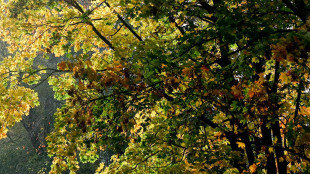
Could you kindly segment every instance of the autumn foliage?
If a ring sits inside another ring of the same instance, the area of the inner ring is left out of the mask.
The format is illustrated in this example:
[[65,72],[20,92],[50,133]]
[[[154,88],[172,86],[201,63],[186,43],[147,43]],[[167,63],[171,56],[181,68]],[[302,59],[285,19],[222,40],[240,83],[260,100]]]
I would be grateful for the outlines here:
[[[113,163],[105,167],[103,163],[97,168],[97,173],[266,173],[270,174],[303,173],[310,173],[310,113],[309,84],[310,62],[309,56],[310,46],[310,5],[308,0],[281,1],[261,0],[98,0],[89,1],[68,0],[10,0],[1,4],[1,36],[9,45],[11,56],[4,59],[0,66],[0,124],[0,137],[4,138],[8,127],[21,120],[23,115],[27,115],[29,109],[38,105],[38,98],[33,88],[47,79],[55,91],[55,98],[66,102],[55,114],[54,130],[46,139],[49,143],[47,150],[54,161],[50,173],[58,173],[68,170],[75,174],[81,162],[94,162],[98,159],[100,150],[110,149],[115,153],[112,157]],[[58,67],[34,66],[33,62],[38,55],[49,59],[50,55],[65,57],[66,61],[59,61]],[[49,78],[40,80],[40,74],[47,74]]]

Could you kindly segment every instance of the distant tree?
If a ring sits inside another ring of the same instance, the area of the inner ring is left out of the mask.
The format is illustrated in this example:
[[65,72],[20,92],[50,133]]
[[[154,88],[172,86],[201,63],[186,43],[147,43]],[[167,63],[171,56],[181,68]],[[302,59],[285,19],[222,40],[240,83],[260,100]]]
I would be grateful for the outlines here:
[[[309,173],[310,150],[309,61],[310,42],[309,27],[310,4],[305,0],[283,1],[259,0],[139,0],[94,0],[83,6],[80,1],[71,0],[55,1],[42,0],[26,2],[26,8],[17,12],[11,8],[21,0],[14,0],[1,4],[1,33],[14,55],[3,60],[0,69],[0,87],[2,96],[0,110],[1,134],[5,137],[6,127],[12,125],[38,103],[34,90],[20,86],[21,82],[37,85],[48,79],[55,92],[55,97],[60,100],[65,100],[65,105],[55,113],[55,130],[47,137],[49,154],[54,157],[51,174],[69,170],[74,173],[79,169],[79,162],[95,162],[99,157],[99,152],[109,148],[115,153],[112,164],[108,166],[101,165],[97,168],[98,173],[197,173],[205,172],[216,173]],[[48,57],[52,52],[56,57],[65,56],[69,59],[60,62],[57,67],[32,67],[32,61],[37,55]],[[46,73],[48,78],[40,79],[39,73]]]

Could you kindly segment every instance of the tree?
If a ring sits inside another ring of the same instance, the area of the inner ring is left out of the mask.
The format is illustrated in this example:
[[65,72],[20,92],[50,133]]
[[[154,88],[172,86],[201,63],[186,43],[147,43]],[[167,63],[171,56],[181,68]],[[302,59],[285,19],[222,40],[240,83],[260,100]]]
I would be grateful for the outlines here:
[[[7,127],[20,120],[22,114],[28,113],[30,107],[37,105],[33,90],[20,86],[21,82],[39,85],[44,79],[39,79],[38,73],[46,72],[59,100],[65,100],[65,104],[55,114],[55,127],[52,133],[47,137],[49,154],[54,157],[51,173],[58,173],[65,170],[78,171],[78,162],[97,161],[99,151],[110,149],[114,152],[113,163],[108,166],[102,165],[97,169],[98,173],[126,173],[135,172],[176,173],[180,172],[189,173],[213,172],[220,173],[268,173],[309,172],[310,149],[309,104],[309,52],[310,48],[309,21],[310,7],[308,1],[266,0],[177,0],[150,0],[80,1],[70,0],[54,1],[50,0],[30,1],[15,0],[2,4],[1,29],[2,36],[9,45],[13,56],[4,60],[1,65],[1,90],[3,94],[1,109],[1,120],[3,137]],[[64,56],[68,59],[59,63],[57,68],[32,67],[32,61],[38,54],[47,57],[52,53],[57,57]],[[20,2],[25,6],[23,12],[15,8]],[[19,110],[13,109],[15,106],[21,106]]]

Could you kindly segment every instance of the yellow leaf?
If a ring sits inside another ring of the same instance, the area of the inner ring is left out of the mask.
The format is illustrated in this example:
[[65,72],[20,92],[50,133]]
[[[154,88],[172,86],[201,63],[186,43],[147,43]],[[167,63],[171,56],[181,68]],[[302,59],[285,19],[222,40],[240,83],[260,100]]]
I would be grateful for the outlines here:
[[280,75],[279,79],[284,83],[289,83],[290,82],[290,78],[291,77],[287,76],[287,73],[281,72]]
[[259,63],[259,59],[257,57],[253,57],[252,60],[253,63]]
[[256,164],[252,164],[249,168],[251,173],[255,173],[257,168]]
[[210,18],[214,15],[212,14],[207,14],[206,16]]
[[175,26],[175,24],[176,23],[172,22],[170,23],[172,28],[176,27]]
[[274,149],[271,147],[269,147],[268,151],[271,153],[273,153]]
[[238,147],[242,149],[245,149],[245,144],[242,142],[237,142]]
[[284,160],[283,156],[282,158],[281,156],[279,159],[279,162],[283,162]]

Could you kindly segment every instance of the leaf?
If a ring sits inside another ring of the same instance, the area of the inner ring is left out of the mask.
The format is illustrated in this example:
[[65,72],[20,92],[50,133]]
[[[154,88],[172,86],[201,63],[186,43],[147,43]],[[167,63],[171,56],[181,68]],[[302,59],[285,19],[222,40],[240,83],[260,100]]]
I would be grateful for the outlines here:
[[[49,82],[55,93],[55,98],[62,101],[63,105],[54,114],[54,128],[47,139],[49,156],[54,156],[50,173],[61,173],[66,172],[77,173],[81,162],[95,162],[106,148],[116,153],[110,165],[98,167],[98,173],[145,173],[145,169],[150,173],[237,173],[241,171],[251,173],[266,171],[268,167],[276,168],[279,172],[296,170],[297,165],[301,173],[307,173],[309,147],[309,123],[310,103],[307,97],[309,63],[307,62],[309,46],[309,22],[280,1],[261,1],[255,4],[244,1],[211,1],[183,0],[173,1],[145,0],[87,1],[38,1],[8,0],[1,3],[0,23],[1,37],[8,46],[9,56],[1,58],[0,71],[0,135],[5,136],[7,129],[29,114],[29,110],[38,104],[38,98],[32,89],[38,86],[23,87],[24,83],[40,85],[40,73],[32,69],[39,67],[37,60],[42,55],[51,60],[43,60],[47,62],[58,62],[56,71],[51,68],[46,69]],[[295,164],[280,167],[280,163],[266,163],[268,156],[273,155],[275,161],[287,160]],[[247,144],[255,144],[256,148],[250,148],[255,164],[249,165],[250,154],[244,142],[244,138],[249,138]],[[280,148],[274,149],[283,139],[288,152]],[[306,1],[300,1],[306,5],[298,5],[298,11],[307,11]],[[270,140],[272,136],[272,143],[255,143],[259,140]],[[283,157],[273,154],[275,150],[279,150]],[[273,13],[280,11],[290,11],[290,13]],[[301,159],[293,161],[297,157]]]
[[243,98],[242,93],[242,92],[237,86],[233,86],[231,89],[231,93],[235,96],[234,97],[239,99]]
[[61,70],[65,70],[67,66],[67,63],[64,61],[60,62],[58,65],[58,69]]
[[290,77],[287,76],[287,73],[283,72],[281,72],[279,78],[282,82],[286,84],[286,83],[290,83]]
[[273,153],[274,152],[274,148],[273,147],[269,147],[268,149],[269,153]]
[[249,90],[248,93],[249,97],[252,98],[254,97],[255,92],[251,90]]
[[245,149],[245,144],[242,142],[236,142],[236,143],[238,146],[238,148]]
[[255,173],[257,168],[256,164],[252,164],[249,168],[251,173]]

